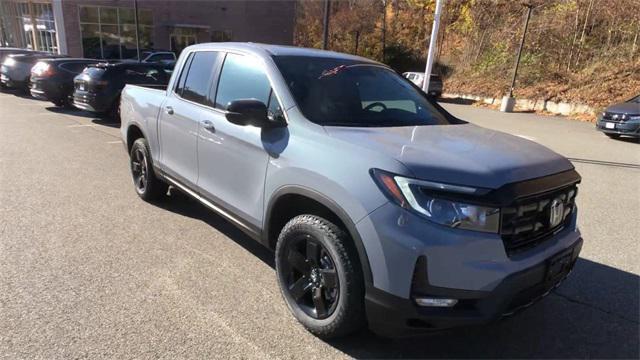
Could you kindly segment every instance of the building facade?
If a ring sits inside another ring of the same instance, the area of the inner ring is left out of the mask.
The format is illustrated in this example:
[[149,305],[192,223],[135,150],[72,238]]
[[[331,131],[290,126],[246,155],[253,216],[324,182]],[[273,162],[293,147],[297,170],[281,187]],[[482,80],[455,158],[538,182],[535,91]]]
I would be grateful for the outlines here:
[[[113,59],[136,58],[136,23],[133,0],[0,0],[0,44],[62,53],[77,57]],[[139,39],[141,50],[170,50],[178,53],[188,45],[204,42],[233,41],[247,41],[278,44],[292,44],[294,27],[295,1],[185,1],[137,0],[138,9]]]

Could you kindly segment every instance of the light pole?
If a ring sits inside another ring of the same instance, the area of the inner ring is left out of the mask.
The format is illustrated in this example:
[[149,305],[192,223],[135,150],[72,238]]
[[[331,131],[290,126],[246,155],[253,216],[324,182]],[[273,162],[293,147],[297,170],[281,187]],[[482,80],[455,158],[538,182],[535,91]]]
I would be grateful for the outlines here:
[[430,78],[431,73],[434,61],[434,56],[436,47],[437,37],[439,27],[440,17],[444,0],[436,0],[436,6],[434,16],[434,20],[431,34],[426,65],[425,70],[425,77],[423,83],[422,88],[425,93],[428,93]]
[[325,0],[324,4],[324,8],[323,29],[323,49],[326,50],[328,49],[329,23],[330,3],[330,0]]
[[501,112],[512,112],[515,105],[515,100],[513,97],[513,90],[514,90],[518,72],[521,55],[525,41],[526,35],[531,14],[533,8],[532,4],[528,3],[523,5],[527,7],[527,13],[522,36],[518,51],[512,80],[508,95],[503,98],[501,105]]
[[139,63],[141,61],[140,52],[140,47],[139,24],[138,11],[138,7],[137,0],[134,0],[134,19],[135,25],[136,43],[137,59]]

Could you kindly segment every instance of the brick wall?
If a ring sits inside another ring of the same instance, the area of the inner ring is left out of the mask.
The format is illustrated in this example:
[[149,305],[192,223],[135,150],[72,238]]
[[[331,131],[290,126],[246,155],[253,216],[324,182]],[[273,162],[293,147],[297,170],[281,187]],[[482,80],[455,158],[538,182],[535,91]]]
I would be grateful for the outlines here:
[[[198,42],[211,42],[211,33],[217,31],[230,31],[232,41],[245,41],[292,45],[293,36],[295,9],[295,2],[291,1],[154,1],[138,0],[139,9],[150,9],[153,13],[153,37],[154,47],[158,49],[170,49],[169,39],[173,26],[193,26],[197,31]],[[123,7],[133,8],[133,0],[66,0],[62,2],[68,53],[72,56],[82,56],[82,42],[79,23],[78,6],[83,5]]]

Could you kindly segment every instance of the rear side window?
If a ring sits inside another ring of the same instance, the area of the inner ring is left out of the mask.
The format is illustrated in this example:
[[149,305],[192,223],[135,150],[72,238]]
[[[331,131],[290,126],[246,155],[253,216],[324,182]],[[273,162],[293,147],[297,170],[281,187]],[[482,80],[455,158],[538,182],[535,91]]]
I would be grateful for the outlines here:
[[208,98],[210,85],[210,81],[219,52],[214,52],[196,52],[194,55],[186,77],[181,95],[184,99],[196,102],[204,105],[211,106],[211,102]]
[[105,74],[106,70],[107,69],[95,67],[87,67],[85,73],[86,73],[92,78],[99,78],[103,76]]
[[230,53],[226,56],[220,76],[216,97],[215,106],[220,109],[226,110],[230,102],[241,99],[256,99],[268,105],[271,92],[270,83],[257,58]]
[[60,65],[61,68],[72,73],[76,73],[78,74],[82,72],[84,68],[88,66],[89,64],[90,63],[75,62],[71,62],[69,63],[64,63]]
[[177,80],[177,83],[175,87],[175,93],[181,96],[184,88],[184,85],[187,75],[190,64],[193,57],[193,53],[191,53],[185,61],[183,66],[183,70],[180,72],[179,77]]

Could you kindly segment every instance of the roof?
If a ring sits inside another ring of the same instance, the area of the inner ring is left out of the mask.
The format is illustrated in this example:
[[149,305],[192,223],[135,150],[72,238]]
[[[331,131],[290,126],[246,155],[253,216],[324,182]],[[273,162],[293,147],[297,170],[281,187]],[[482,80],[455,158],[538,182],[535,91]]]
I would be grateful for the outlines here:
[[258,55],[277,56],[305,56],[312,57],[333,58],[346,59],[374,63],[379,62],[366,58],[349,54],[342,53],[317,49],[280,45],[275,45],[258,43],[244,42],[218,42],[216,43],[205,43],[189,46],[188,48],[204,50],[207,49],[211,50],[220,49],[244,51],[253,53]]

